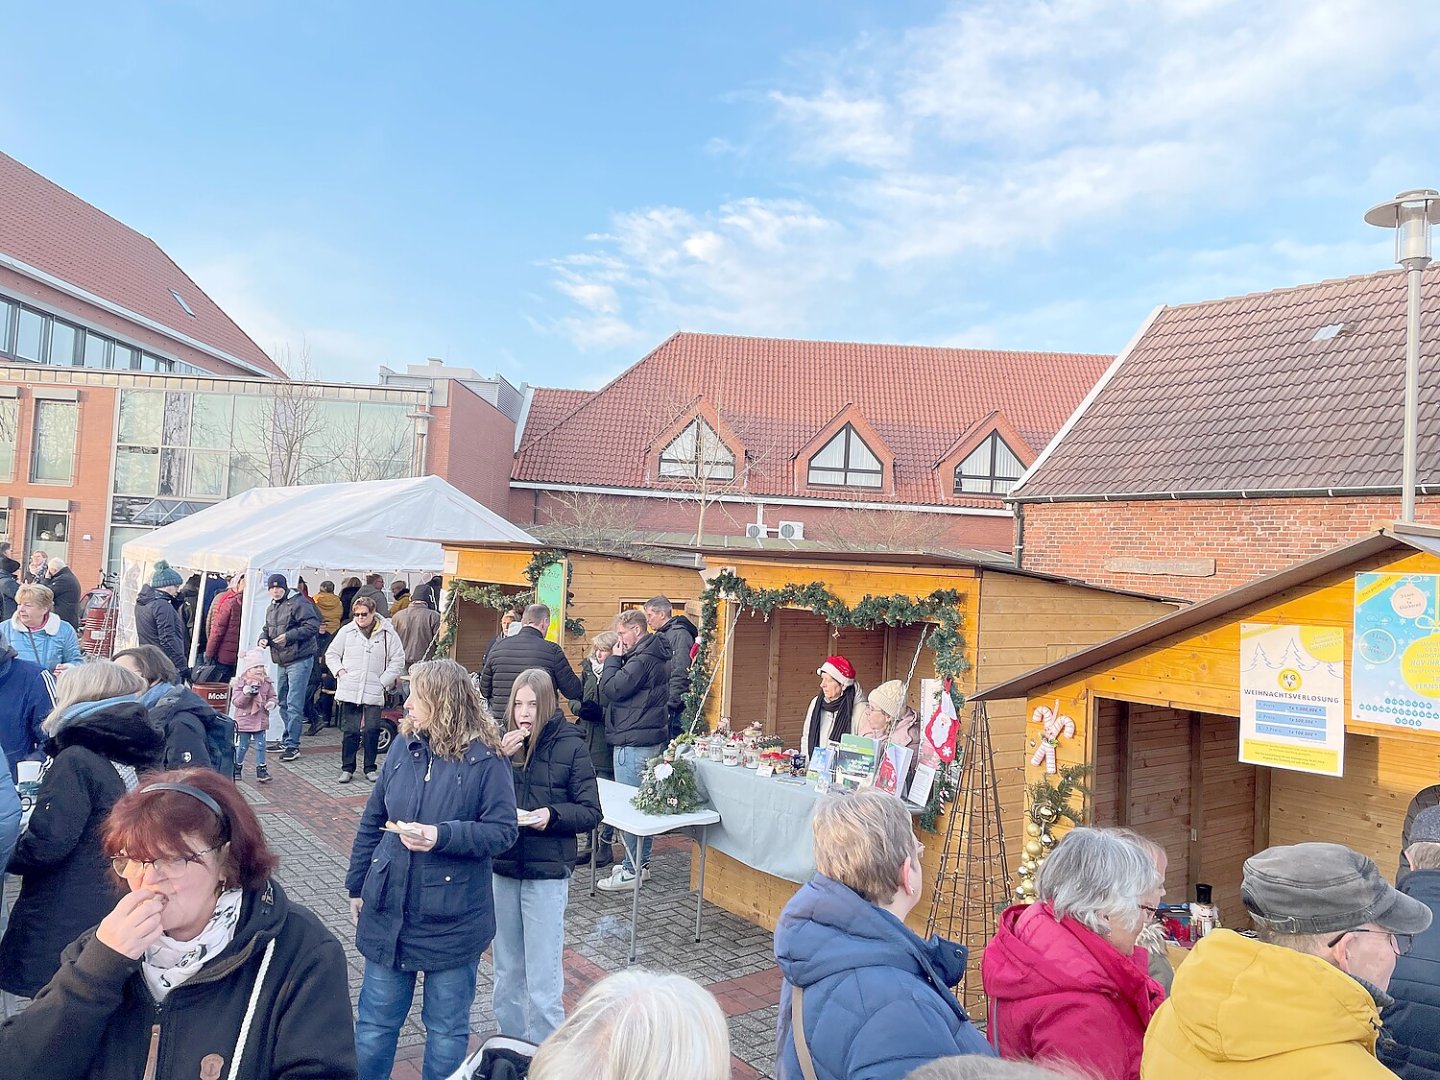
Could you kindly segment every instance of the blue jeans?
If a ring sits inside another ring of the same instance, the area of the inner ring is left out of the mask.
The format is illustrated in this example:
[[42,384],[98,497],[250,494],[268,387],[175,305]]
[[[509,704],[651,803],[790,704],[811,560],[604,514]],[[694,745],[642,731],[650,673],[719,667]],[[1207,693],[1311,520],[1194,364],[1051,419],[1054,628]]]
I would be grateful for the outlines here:
[[[638,787],[647,761],[661,754],[664,745],[658,744],[651,746],[613,746],[612,752],[615,782]],[[638,866],[643,867],[648,866],[653,838],[647,836],[641,837],[621,832],[621,838],[625,850],[624,867],[627,872],[634,872]],[[638,844],[638,865],[635,857]]]
[[236,732],[235,768],[239,769],[243,766],[248,748],[253,744],[255,751],[255,762],[257,767],[264,767],[266,763],[266,732],[262,730],[257,732]]
[[285,720],[283,743],[286,750],[298,750],[305,711],[305,702],[308,690],[310,673],[315,661],[313,656],[279,667],[277,690]]
[[493,1009],[499,1033],[540,1043],[564,1021],[563,988],[564,917],[569,890],[569,878],[544,880],[518,880],[494,874],[493,887],[497,930],[491,946],[494,970]]
[[[393,969],[367,960],[358,1004],[355,1033],[359,1080],[389,1080],[393,1069],[398,1036],[413,1001],[416,972]],[[478,961],[464,966],[425,972],[421,1018],[426,1034],[422,1080],[444,1080],[462,1064],[468,1049],[470,1011],[476,991]]]

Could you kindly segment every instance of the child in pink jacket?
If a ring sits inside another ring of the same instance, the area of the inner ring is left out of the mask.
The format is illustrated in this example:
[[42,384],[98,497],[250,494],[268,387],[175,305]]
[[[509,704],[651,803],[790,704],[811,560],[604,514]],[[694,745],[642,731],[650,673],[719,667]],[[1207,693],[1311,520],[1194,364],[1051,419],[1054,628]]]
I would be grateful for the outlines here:
[[239,659],[238,674],[231,684],[231,714],[236,724],[236,749],[233,780],[240,781],[243,775],[243,765],[247,749],[252,743],[255,749],[256,779],[261,784],[270,782],[265,756],[266,750],[266,732],[268,727],[270,710],[278,704],[277,694],[267,672],[265,650],[253,649],[243,654]]

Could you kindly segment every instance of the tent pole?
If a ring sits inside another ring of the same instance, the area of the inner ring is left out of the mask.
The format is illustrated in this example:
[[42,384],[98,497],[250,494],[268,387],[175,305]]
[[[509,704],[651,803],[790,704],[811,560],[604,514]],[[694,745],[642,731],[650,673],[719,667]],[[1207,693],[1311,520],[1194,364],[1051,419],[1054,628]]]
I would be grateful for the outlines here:
[[202,623],[204,618],[204,601],[208,579],[208,567],[202,564],[200,589],[197,595],[195,617],[189,654],[189,666],[193,669],[196,665],[198,657],[198,645]]

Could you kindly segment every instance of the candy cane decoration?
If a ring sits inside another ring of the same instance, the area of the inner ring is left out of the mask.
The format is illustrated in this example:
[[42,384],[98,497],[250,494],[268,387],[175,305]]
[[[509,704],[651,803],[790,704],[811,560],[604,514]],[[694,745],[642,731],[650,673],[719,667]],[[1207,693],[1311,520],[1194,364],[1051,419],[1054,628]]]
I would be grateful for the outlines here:
[[1056,761],[1056,748],[1061,737],[1073,739],[1075,732],[1075,723],[1069,716],[1058,713],[1058,700],[1055,709],[1045,706],[1038,706],[1032,714],[1031,722],[1041,725],[1041,734],[1040,743],[1030,761],[1031,766],[1038,766],[1044,763],[1046,774],[1053,774],[1057,772]]

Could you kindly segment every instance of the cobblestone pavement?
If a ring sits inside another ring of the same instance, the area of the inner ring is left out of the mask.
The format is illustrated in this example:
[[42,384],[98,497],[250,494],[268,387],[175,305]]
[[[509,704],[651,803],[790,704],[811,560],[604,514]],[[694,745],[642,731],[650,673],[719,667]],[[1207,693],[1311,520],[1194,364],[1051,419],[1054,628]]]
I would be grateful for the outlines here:
[[[691,843],[677,838],[660,838],[652,855],[653,878],[642,891],[637,965],[685,974],[712,989],[729,1019],[735,1080],[772,1076],[780,976],[773,959],[771,934],[707,903],[704,908],[702,942],[693,942],[694,895],[688,888]],[[338,784],[339,733],[330,729],[303,739],[301,759],[287,764],[268,754],[272,784],[257,786],[251,761],[241,786],[282,860],[279,876],[290,895],[322,918],[346,947],[352,999],[357,998],[364,964],[353,946],[353,933],[343,881],[358,817],[372,788],[359,773],[350,785]],[[588,871],[578,871],[572,878],[566,933],[566,1004],[568,1009],[593,982],[628,965],[630,895],[589,893]],[[419,1080],[424,1037],[419,1018],[420,992],[401,1033],[394,1080]],[[491,1002],[491,971],[488,956],[481,963],[477,997],[471,1015],[472,1046],[495,1031]]]

